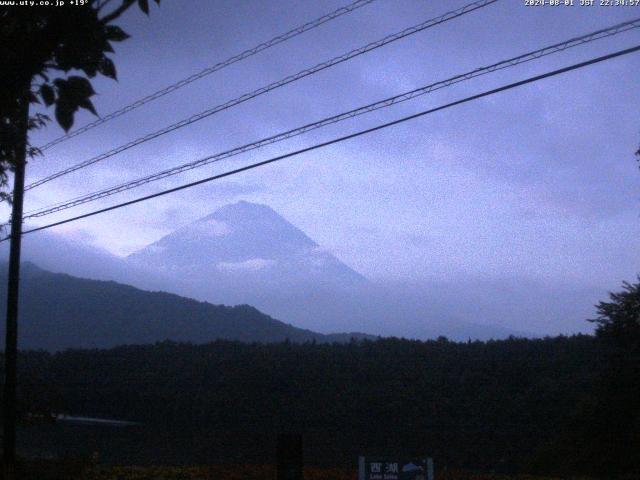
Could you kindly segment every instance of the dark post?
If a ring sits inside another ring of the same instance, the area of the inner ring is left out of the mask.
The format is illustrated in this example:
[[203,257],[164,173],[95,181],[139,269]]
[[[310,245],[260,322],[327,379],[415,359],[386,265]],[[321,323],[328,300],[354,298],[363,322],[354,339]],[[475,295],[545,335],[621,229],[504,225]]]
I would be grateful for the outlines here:
[[277,445],[277,480],[303,480],[303,448],[302,435],[297,433],[293,434],[278,434]]
[[17,146],[15,157],[14,187],[13,192],[10,243],[6,320],[5,363],[5,372],[3,402],[3,458],[5,479],[12,480],[15,476],[16,450],[16,401],[17,379],[17,331],[20,261],[24,191],[29,103],[29,94],[24,94],[19,105],[21,111],[17,119],[16,132],[20,142]]

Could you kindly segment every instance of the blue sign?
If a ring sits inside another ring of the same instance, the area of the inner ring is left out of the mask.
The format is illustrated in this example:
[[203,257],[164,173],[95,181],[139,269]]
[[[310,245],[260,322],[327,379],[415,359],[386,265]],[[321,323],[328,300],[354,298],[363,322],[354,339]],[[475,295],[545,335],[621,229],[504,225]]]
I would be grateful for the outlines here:
[[387,457],[359,457],[359,471],[358,480],[433,480],[433,463],[432,459],[403,459]]

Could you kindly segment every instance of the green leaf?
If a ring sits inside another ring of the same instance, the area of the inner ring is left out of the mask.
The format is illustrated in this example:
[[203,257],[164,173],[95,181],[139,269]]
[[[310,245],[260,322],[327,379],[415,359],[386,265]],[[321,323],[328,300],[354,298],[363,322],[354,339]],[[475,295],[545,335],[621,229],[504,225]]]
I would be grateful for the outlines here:
[[35,130],[40,129],[46,126],[46,125],[49,120],[48,116],[41,113],[38,113],[33,116],[29,118],[28,125],[28,130]]
[[102,40],[101,43],[101,45],[103,52],[114,53],[114,50],[108,40]]
[[148,0],[138,0],[138,4],[140,9],[147,15],[149,15],[149,7]]
[[56,119],[60,125],[65,131],[69,131],[72,126],[73,126],[75,109],[70,105],[66,102],[58,101],[56,105],[55,114]]
[[117,80],[117,74],[115,66],[112,60],[104,56],[100,61],[98,68],[99,72],[105,76]]
[[131,37],[119,27],[114,25],[107,25],[105,28],[105,36],[107,40],[121,42]]
[[51,106],[55,101],[55,94],[53,89],[50,85],[46,84],[43,84],[40,89],[40,94],[44,102],[47,107]]
[[67,79],[58,79],[54,80],[54,84],[57,89],[57,98],[55,115],[58,122],[67,132],[73,124],[75,112],[80,108],[88,110],[97,115],[95,108],[89,98],[96,93],[90,83],[86,78],[77,76],[72,76]]
[[67,88],[69,88],[73,94],[83,97],[89,97],[95,94],[95,92],[90,82],[85,78],[77,76],[71,76],[66,80]]
[[88,77],[93,78],[95,77],[98,71],[98,65],[93,63],[86,63],[81,69],[86,73]]
[[97,112],[90,99],[88,98],[82,98],[78,103],[79,107],[83,108],[89,111],[95,115],[96,116],[98,116]]

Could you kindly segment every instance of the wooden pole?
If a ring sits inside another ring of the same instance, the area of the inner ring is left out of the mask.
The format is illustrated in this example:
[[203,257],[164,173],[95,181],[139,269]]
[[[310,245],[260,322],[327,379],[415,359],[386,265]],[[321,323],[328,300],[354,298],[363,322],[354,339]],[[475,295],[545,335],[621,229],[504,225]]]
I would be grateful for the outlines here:
[[17,120],[16,130],[20,143],[16,149],[11,223],[6,320],[5,355],[5,371],[3,401],[3,460],[5,479],[10,480],[15,479],[16,449],[16,419],[17,365],[17,334],[20,266],[22,223],[28,125],[29,105],[28,90],[22,94],[19,105],[20,111]]

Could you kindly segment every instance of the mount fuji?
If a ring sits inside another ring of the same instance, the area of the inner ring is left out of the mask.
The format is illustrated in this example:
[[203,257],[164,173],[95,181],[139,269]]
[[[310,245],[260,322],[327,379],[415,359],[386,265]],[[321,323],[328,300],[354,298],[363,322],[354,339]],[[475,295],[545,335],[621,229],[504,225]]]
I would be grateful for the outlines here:
[[[167,292],[217,305],[250,305],[272,318],[321,334],[349,331],[377,335],[427,339],[443,335],[456,340],[502,338],[512,335],[530,335],[510,328],[521,321],[523,313],[527,318],[565,317],[565,312],[558,308],[544,310],[526,299],[557,296],[566,304],[565,293],[543,291],[535,285],[525,284],[518,290],[520,283],[512,280],[494,285],[485,280],[461,279],[457,282],[423,282],[408,284],[369,280],[337,258],[268,206],[242,201],[221,208],[194,222],[178,229],[126,257],[119,257],[74,238],[49,232],[25,238],[24,258],[46,270],[89,279],[113,281],[154,292]],[[496,294],[509,301],[495,302]]]
[[327,331],[341,326],[349,299],[359,295],[370,285],[368,280],[324,249],[268,206],[242,201],[220,208],[213,213],[175,231],[127,257],[127,262],[135,267],[156,271],[172,283],[172,289],[178,293],[213,302],[229,304],[251,304],[277,318],[286,318],[292,323]]
[[273,317],[303,328],[323,333],[348,330],[378,335],[399,335],[424,338],[446,335],[455,338],[500,338],[516,332],[493,325],[479,325],[458,319],[450,313],[448,304],[429,297],[427,291],[412,292],[371,282],[327,251],[272,209],[265,205],[242,201],[219,208],[213,213],[179,229],[127,257],[126,261],[133,268],[157,272],[158,278],[164,278],[168,290],[178,294],[214,303],[251,305]]
[[[154,267],[165,273],[178,274],[194,280],[203,280],[210,285],[216,279],[232,283],[238,279],[246,286],[246,281],[282,286],[305,283],[311,283],[315,286],[333,286],[348,287],[367,283],[366,279],[325,250],[268,206],[241,201],[221,208],[215,212],[171,233],[158,241],[130,255],[127,260],[149,267]],[[222,286],[213,284],[211,288]]]

